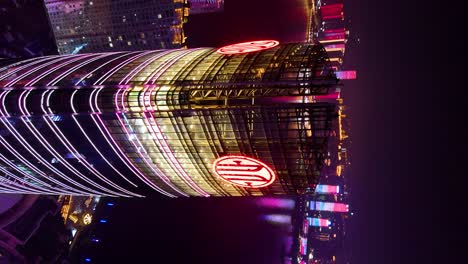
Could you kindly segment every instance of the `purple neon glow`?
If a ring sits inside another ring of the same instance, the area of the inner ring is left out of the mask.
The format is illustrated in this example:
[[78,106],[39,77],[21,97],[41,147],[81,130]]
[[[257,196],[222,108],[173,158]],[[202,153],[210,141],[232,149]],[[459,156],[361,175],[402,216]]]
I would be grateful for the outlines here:
[[264,207],[274,208],[283,209],[293,210],[295,206],[295,202],[293,199],[281,198],[261,198],[256,201],[257,206],[258,205]]

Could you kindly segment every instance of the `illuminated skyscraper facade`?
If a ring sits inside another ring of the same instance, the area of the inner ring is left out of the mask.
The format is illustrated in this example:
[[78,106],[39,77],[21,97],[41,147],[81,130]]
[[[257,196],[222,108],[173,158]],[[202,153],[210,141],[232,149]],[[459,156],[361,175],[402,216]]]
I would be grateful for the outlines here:
[[320,101],[320,97],[332,91],[337,81],[322,46],[310,44],[281,44],[265,41],[220,49],[206,48],[104,53],[41,57],[15,63],[0,69],[0,192],[127,196],[147,195],[155,191],[170,197],[185,196],[232,196],[296,194],[317,184],[332,122],[336,115],[336,104]]
[[186,42],[182,27],[188,15],[188,5],[187,0],[121,0],[117,1],[111,0],[46,0],[45,2],[51,24],[60,54],[65,54],[89,52],[162,49],[179,48]]

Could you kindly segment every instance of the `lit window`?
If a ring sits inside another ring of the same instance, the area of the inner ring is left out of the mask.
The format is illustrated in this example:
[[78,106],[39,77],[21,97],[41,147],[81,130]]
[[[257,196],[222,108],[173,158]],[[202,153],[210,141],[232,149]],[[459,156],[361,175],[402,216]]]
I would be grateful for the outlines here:
[[112,47],[113,47],[113,43],[109,43],[109,46]]
[[128,41],[127,44],[129,46],[133,45],[132,44],[131,41]]
[[163,15],[159,14],[157,15],[158,19],[161,19],[163,17],[161,16]]

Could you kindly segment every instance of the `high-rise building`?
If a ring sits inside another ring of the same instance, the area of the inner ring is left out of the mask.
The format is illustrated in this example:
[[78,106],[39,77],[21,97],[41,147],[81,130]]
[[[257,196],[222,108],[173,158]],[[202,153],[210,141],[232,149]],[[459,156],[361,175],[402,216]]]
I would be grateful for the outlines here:
[[216,12],[223,11],[224,5],[224,0],[188,0],[190,5],[190,14],[200,14]]
[[0,192],[127,196],[147,195],[151,189],[170,197],[183,196],[231,196],[296,194],[316,186],[327,148],[327,140],[336,111],[336,104],[315,99],[315,95],[323,95],[334,91],[337,80],[330,66],[324,48],[319,45],[296,43],[278,45],[277,41],[258,41],[228,46],[219,49],[207,48],[103,53],[42,57],[21,61],[0,69]]
[[46,5],[58,48],[60,54],[109,51],[142,50],[179,48],[184,45],[185,39],[182,27],[188,15],[188,5],[187,0],[122,0],[118,1],[108,0],[45,0]]

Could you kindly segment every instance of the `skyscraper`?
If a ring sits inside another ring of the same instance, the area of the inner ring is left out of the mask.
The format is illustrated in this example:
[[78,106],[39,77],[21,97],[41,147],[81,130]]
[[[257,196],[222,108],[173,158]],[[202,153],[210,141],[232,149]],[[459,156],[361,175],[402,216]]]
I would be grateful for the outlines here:
[[296,43],[278,45],[277,41],[258,41],[228,46],[219,49],[207,48],[122,52],[40,57],[19,62],[0,69],[0,192],[9,192],[58,194],[132,196],[148,195],[153,190],[170,197],[185,196],[232,196],[300,193],[317,184],[327,146],[327,140],[336,111],[335,103],[320,100],[320,96],[334,91],[337,80],[329,64],[324,48],[319,45]]
[[54,0],[45,0],[46,5],[52,27],[60,54],[68,54],[73,53],[110,51],[163,49],[180,48],[186,42],[182,27],[188,15],[188,5],[187,0],[150,0],[146,1],[126,0],[115,1],[111,0],[74,0],[70,1]]

